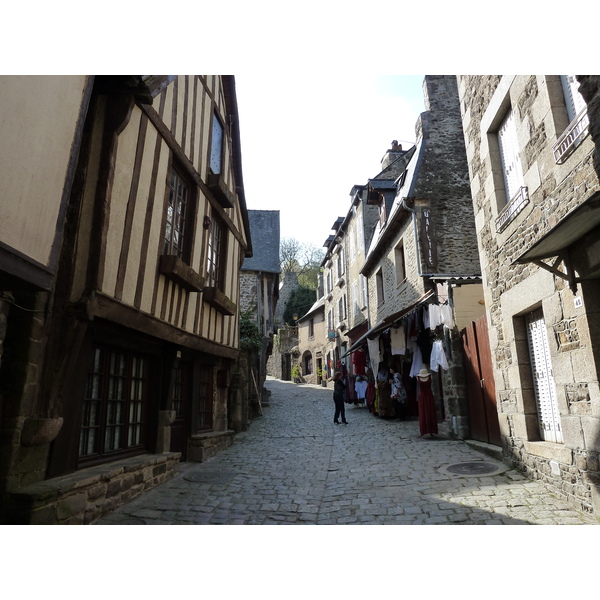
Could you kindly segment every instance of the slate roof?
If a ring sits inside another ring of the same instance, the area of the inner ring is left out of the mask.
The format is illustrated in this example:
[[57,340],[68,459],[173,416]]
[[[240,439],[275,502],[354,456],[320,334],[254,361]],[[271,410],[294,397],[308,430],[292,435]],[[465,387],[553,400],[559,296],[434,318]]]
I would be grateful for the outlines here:
[[276,210],[248,210],[248,214],[249,220],[253,254],[252,257],[246,258],[242,266],[242,270],[249,271],[258,271],[276,273],[280,273],[279,255],[280,235],[280,211]]

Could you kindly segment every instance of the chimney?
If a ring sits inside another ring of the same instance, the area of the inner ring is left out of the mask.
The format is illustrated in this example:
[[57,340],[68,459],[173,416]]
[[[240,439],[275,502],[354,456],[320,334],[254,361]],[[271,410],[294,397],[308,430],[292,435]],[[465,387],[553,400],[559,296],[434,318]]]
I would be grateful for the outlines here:
[[386,168],[393,162],[403,154],[402,146],[397,140],[393,140],[391,144],[391,149],[387,150],[384,156],[381,160],[382,170]]

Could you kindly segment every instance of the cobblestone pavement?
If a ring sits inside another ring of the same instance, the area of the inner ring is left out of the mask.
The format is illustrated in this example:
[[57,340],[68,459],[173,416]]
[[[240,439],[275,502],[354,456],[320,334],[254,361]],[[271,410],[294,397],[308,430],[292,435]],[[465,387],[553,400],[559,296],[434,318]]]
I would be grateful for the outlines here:
[[[318,386],[291,383],[269,378],[265,384],[272,394],[269,406],[264,407],[264,415],[253,422],[248,431],[238,434],[232,446],[203,463],[183,463],[178,475],[104,517],[98,524],[465,524],[599,524],[596,520],[549,492],[541,483],[533,481],[458,440],[420,438],[417,421],[393,421],[377,418],[363,408],[349,408],[346,412],[349,425],[334,425],[332,391]],[[496,466],[489,474],[477,474],[480,468]]]

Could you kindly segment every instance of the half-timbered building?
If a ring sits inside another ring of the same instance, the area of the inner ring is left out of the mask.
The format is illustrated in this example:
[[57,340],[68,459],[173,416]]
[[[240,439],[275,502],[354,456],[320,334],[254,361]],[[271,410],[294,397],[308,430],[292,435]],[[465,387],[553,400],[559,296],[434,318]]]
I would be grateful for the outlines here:
[[3,105],[1,152],[23,154],[3,168],[0,178],[0,211],[14,218],[0,226],[3,257],[12,251],[9,278],[2,278],[3,298],[19,299],[21,278],[33,291],[21,301],[30,313],[8,304],[0,385],[2,397],[1,475],[5,521],[35,523],[86,523],[175,473],[180,459],[202,461],[233,442],[228,420],[229,385],[239,352],[239,270],[245,258],[251,255],[250,231],[243,187],[234,77],[226,76],[95,76],[5,80],[2,93],[14,95],[10,110]]

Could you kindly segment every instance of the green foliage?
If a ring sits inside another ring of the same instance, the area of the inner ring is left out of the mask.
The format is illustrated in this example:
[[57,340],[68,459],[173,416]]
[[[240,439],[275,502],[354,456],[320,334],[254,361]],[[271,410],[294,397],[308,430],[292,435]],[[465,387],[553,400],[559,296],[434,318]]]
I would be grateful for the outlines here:
[[262,348],[262,336],[261,334],[255,318],[251,315],[250,310],[240,314],[240,349],[247,351],[260,351]]
[[284,322],[290,325],[296,325],[293,315],[297,313],[298,317],[302,317],[316,301],[316,295],[315,290],[304,287],[298,287],[292,292],[288,301],[286,304],[283,315]]
[[291,375],[293,378],[297,378],[301,377],[300,368],[301,367],[297,364],[295,365],[294,365],[291,371]]

